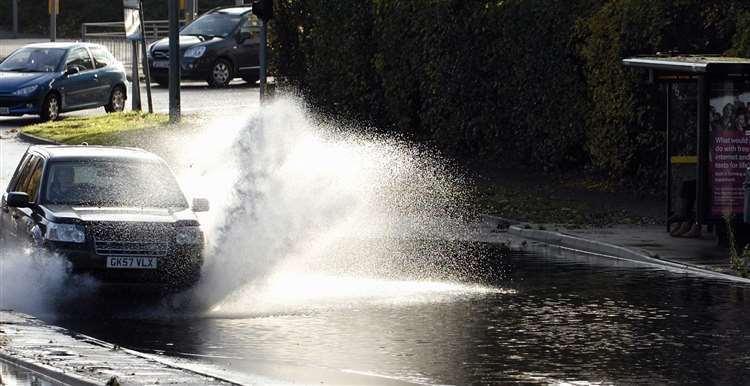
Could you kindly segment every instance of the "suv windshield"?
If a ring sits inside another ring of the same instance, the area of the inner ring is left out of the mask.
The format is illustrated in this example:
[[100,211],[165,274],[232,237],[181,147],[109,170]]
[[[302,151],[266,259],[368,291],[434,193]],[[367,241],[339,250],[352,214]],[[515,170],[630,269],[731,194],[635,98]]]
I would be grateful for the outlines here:
[[156,162],[141,162],[109,160],[105,161],[67,161],[50,163],[49,170],[46,174],[45,181],[44,203],[77,206],[137,207],[182,208],[189,207],[172,174],[166,165]]
[[241,19],[241,16],[237,15],[217,14],[208,14],[199,18],[184,28],[179,34],[184,35],[213,36],[226,37],[232,33]]
[[38,48],[26,47],[16,51],[0,64],[0,71],[37,72],[54,72],[58,67],[62,59],[65,55],[66,50],[59,48]]

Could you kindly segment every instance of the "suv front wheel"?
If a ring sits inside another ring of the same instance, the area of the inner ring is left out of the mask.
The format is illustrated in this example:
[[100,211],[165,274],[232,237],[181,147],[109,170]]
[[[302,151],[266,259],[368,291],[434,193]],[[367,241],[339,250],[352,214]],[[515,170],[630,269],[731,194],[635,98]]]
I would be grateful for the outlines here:
[[233,73],[232,66],[230,62],[224,59],[217,59],[214,63],[209,74],[207,81],[210,87],[226,87],[233,78]]

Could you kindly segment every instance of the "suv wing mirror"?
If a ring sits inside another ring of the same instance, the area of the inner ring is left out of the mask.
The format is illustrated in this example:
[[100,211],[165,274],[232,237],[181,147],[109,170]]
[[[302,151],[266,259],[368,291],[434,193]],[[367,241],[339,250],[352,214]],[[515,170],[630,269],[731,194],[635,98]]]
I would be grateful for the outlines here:
[[205,212],[209,211],[210,207],[210,204],[208,200],[204,198],[195,198],[193,199],[192,208],[193,212]]
[[29,201],[29,197],[27,193],[23,192],[9,192],[6,198],[6,202],[7,206],[12,207],[25,208],[30,206]]

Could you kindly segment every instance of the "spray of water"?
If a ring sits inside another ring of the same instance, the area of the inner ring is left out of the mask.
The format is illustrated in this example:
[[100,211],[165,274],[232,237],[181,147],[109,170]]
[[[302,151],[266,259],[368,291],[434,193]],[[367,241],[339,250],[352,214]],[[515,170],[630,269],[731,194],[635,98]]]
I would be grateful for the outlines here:
[[[308,114],[299,99],[282,98],[250,116],[211,119],[166,133],[163,139],[140,145],[166,157],[188,196],[209,198],[212,211],[199,215],[207,235],[206,261],[200,283],[184,296],[210,309],[231,313],[277,312],[367,300],[389,302],[438,301],[454,295],[495,291],[481,286],[458,284],[470,266],[460,263],[464,246],[438,241],[460,237],[467,219],[470,196],[462,179],[450,171],[439,157],[398,140],[364,134],[363,130],[320,123]],[[19,256],[3,259],[1,307],[26,309],[44,306],[45,299],[69,285],[62,259],[47,259],[40,267]],[[29,291],[43,291],[32,296],[21,296]]]
[[281,98],[243,122],[231,117],[207,123],[189,141],[162,144],[162,152],[167,152],[187,194],[210,198],[212,205],[211,213],[201,219],[207,231],[209,245],[203,278],[191,296],[206,304],[232,310],[267,311],[275,306],[297,307],[302,303],[309,305],[318,300],[328,303],[333,299],[391,298],[394,294],[413,299],[415,295],[443,292],[480,291],[479,287],[464,286],[437,281],[446,278],[445,271],[457,269],[450,262],[460,251],[446,243],[439,247],[429,240],[457,238],[465,227],[469,197],[463,179],[450,171],[439,157],[400,141],[366,134],[350,127],[335,127],[314,120],[297,99]]
[[40,316],[50,314],[58,304],[94,291],[97,285],[93,279],[87,276],[70,275],[70,267],[68,261],[59,256],[41,251],[35,251],[25,248],[16,248],[4,246],[0,259],[0,309],[11,309]]

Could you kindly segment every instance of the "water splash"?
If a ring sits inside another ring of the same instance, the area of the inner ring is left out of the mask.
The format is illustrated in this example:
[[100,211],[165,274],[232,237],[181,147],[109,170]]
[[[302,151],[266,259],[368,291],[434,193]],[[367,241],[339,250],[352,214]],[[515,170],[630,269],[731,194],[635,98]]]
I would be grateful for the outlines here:
[[[170,154],[179,179],[189,195],[208,197],[212,203],[211,214],[200,219],[207,229],[209,247],[202,281],[190,295],[210,305],[227,304],[227,299],[259,299],[248,294],[266,293],[266,301],[260,303],[286,302],[276,289],[292,277],[330,290],[315,292],[321,297],[330,297],[335,292],[357,292],[361,298],[384,292],[384,286],[391,286],[393,295],[412,285],[424,292],[451,292],[453,284],[433,285],[428,282],[447,268],[434,263],[437,254],[448,260],[456,251],[449,248],[425,248],[432,256],[421,264],[412,256],[393,257],[392,240],[425,240],[453,238],[465,227],[469,197],[463,178],[449,172],[445,162],[433,154],[397,140],[365,134],[360,130],[333,126],[313,120],[298,100],[283,97],[241,123],[237,117],[205,123],[205,130],[196,133],[190,140],[166,146]],[[404,280],[429,280],[423,284],[407,284]],[[303,298],[314,291],[302,290],[296,294]]]
[[70,263],[65,259],[51,253],[18,248],[12,248],[4,246],[0,258],[0,309],[11,309],[40,316],[54,313],[57,305],[72,299],[94,291],[96,287],[95,281],[88,276],[70,275]]

